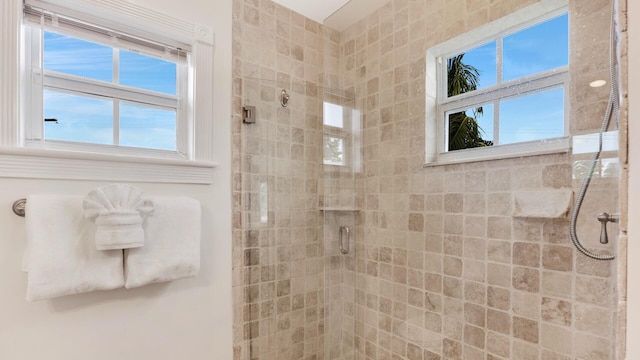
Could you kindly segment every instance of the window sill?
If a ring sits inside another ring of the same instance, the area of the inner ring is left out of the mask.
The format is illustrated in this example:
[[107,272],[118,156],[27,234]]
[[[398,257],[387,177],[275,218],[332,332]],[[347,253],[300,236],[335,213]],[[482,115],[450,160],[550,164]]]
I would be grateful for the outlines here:
[[6,147],[0,147],[0,178],[22,178],[72,180],[83,180],[160,183],[197,184],[211,184],[215,163],[198,161],[162,159],[138,156],[86,153],[70,151]]
[[433,160],[424,164],[424,167],[428,167],[455,164],[484,161],[497,160],[511,158],[563,153],[569,152],[570,148],[570,142],[568,137],[558,138],[512,144],[501,145],[490,147],[459,150],[435,155]]

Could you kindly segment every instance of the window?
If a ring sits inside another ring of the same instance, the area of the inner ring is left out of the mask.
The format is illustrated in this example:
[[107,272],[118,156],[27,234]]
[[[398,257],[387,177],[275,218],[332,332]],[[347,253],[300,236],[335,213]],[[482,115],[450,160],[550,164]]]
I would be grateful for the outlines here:
[[324,102],[323,107],[324,141],[323,142],[324,164],[329,165],[337,165],[344,166],[348,165],[347,159],[348,157],[347,150],[348,150],[350,134],[348,130],[345,126],[345,121],[349,121],[345,117],[345,107],[328,102]]
[[[360,151],[361,137],[361,112],[357,109],[353,107],[353,96],[347,93],[340,95],[327,93],[324,95],[331,95],[333,101],[344,104],[347,103],[350,105],[339,105],[335,103],[325,101],[323,104],[323,164],[333,166],[338,166],[343,171],[362,172],[362,164]],[[339,169],[334,167],[333,170]]]
[[[0,77],[7,80],[0,83],[0,139],[0,177],[200,184],[209,184],[213,181],[214,161],[214,104],[223,100],[214,94],[213,70],[222,66],[214,61],[214,34],[210,26],[192,23],[126,0],[93,1],[79,0],[7,0],[0,14],[0,36],[3,40],[4,51],[0,52]],[[72,61],[56,62],[56,47],[50,47],[58,41],[72,43],[82,49]],[[162,73],[175,80],[160,84],[149,80],[156,79],[146,71],[156,65],[163,69]],[[73,67],[79,60],[91,65],[112,63],[88,74],[81,66]],[[77,131],[85,125],[92,131]],[[159,137],[170,140],[158,143]]]
[[[52,12],[25,4],[25,49],[28,49],[25,86],[32,100],[28,105],[30,114],[26,119],[26,145],[31,146],[43,146],[49,148],[74,148],[100,152],[152,154],[159,157],[188,157],[189,145],[184,143],[182,134],[189,126],[187,95],[188,88],[189,44],[169,44],[133,36],[124,32],[99,26],[59,13]],[[158,151],[144,151],[140,149],[153,149]]]
[[[542,6],[532,6],[514,14],[430,49],[427,55],[427,162],[438,163],[463,161],[549,151],[556,151],[568,147],[568,125],[567,112],[569,81],[569,62],[568,17],[566,6],[557,8],[550,11]],[[512,145],[505,148],[498,145]]]

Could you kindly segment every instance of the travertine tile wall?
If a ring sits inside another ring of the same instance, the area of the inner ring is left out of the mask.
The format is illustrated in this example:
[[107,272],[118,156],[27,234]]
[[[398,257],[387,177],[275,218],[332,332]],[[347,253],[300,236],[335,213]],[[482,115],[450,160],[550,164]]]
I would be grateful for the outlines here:
[[[355,357],[348,357],[349,337],[333,358],[384,359],[613,359],[615,351],[615,264],[591,260],[577,253],[569,241],[569,219],[538,220],[512,218],[513,191],[538,189],[577,188],[581,180],[572,178],[573,155],[559,154],[424,168],[424,79],[425,49],[530,4],[536,0],[393,0],[340,35],[267,0],[234,0],[234,347],[236,359],[323,359],[334,346],[326,338],[325,309],[339,308],[347,316],[355,316]],[[571,33],[571,133],[594,133],[599,127],[608,94],[607,89],[590,90],[586,86],[594,77],[607,78],[609,1],[570,1]],[[355,102],[362,111],[362,172],[355,177],[322,171],[322,85],[355,94]],[[590,220],[604,203],[610,213],[617,205],[617,178],[595,179],[581,216],[579,234],[587,247],[601,249],[598,243],[599,223]],[[355,261],[336,257],[325,232],[346,220],[355,225]],[[253,101],[265,118],[264,128],[241,126],[241,106]],[[361,210],[347,220],[318,212],[320,206],[352,204]],[[269,223],[258,227],[260,215],[259,182],[268,183]],[[294,101],[286,111],[277,106],[277,94],[284,85],[291,87]],[[333,331],[350,332],[349,321],[341,322],[334,312],[326,317]],[[354,277],[355,306],[349,307],[347,287]],[[339,294],[337,303],[325,304],[325,288]]]
[[619,193],[621,214],[620,221],[620,231],[618,249],[617,272],[617,305],[616,352],[616,359],[621,360],[626,358],[627,307],[627,272],[628,260],[627,243],[628,239],[627,232],[629,219],[627,210],[629,199],[629,184],[628,179],[629,173],[628,128],[629,124],[628,75],[629,62],[628,57],[628,24],[629,20],[627,10],[628,4],[627,0],[620,0],[616,2],[617,7],[619,39],[618,47],[619,61],[620,97],[621,101],[620,108],[620,161],[621,167],[620,180],[620,189]]
[[[356,314],[356,346],[363,359],[610,359],[614,358],[615,268],[611,262],[597,262],[577,253],[570,242],[568,218],[549,220],[512,218],[513,191],[580,187],[580,179],[572,180],[572,162],[578,158],[567,153],[424,168],[424,56],[428,48],[536,1],[432,1],[394,0],[341,34],[345,87],[354,89],[364,109],[364,171],[361,179],[364,190],[364,236],[357,249]],[[571,43],[571,79],[570,126],[572,134],[591,133],[599,129],[608,95],[607,87],[594,90],[586,85],[595,78],[608,78],[608,30],[610,2],[598,1],[570,1]],[[578,233],[587,248],[605,249],[597,244],[599,225],[594,218],[598,211],[616,211],[618,178],[594,179],[581,214]]]

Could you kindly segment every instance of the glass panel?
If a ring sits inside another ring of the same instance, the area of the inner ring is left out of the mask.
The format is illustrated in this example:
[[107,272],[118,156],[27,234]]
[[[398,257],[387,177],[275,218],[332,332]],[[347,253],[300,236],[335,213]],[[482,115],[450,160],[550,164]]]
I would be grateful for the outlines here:
[[494,110],[492,104],[486,104],[480,107],[468,109],[464,111],[459,111],[448,114],[448,151],[479,147],[492,146],[494,137],[493,135],[494,131],[493,121],[494,117]]
[[324,138],[324,164],[337,165],[345,165],[344,140],[343,138],[329,136],[325,135]]
[[568,15],[566,14],[503,38],[503,80],[507,81],[549,70],[568,64]]
[[112,74],[113,52],[113,48],[67,36],[49,32],[44,32],[44,52],[43,57],[44,65],[44,69],[51,70],[102,81],[112,82],[113,78]]
[[323,121],[324,125],[326,125],[340,128],[344,128],[344,118],[343,107],[329,102],[323,102]]
[[343,121],[340,130],[330,126],[324,126],[324,163],[321,181],[321,203],[324,209],[323,253],[324,259],[324,307],[323,311],[324,331],[324,356],[318,360],[353,360],[358,358],[355,328],[357,315],[356,294],[356,248],[363,230],[359,226],[363,221],[358,219],[358,212],[350,210],[357,209],[357,173],[360,160],[361,111],[357,108],[354,93],[338,89],[324,88],[323,99],[333,104],[342,111],[340,117]]
[[176,150],[176,111],[164,110],[125,103],[120,103],[120,139],[119,144],[125,146],[170,150]]
[[453,96],[495,85],[497,81],[496,70],[496,41],[484,45],[449,58],[447,62],[448,96]]
[[45,123],[44,130],[46,139],[71,141],[100,144],[113,144],[113,108],[112,101],[93,97],[74,95],[44,89],[44,111]]
[[120,52],[120,84],[174,95],[176,94],[176,64],[171,62],[122,50]]
[[555,89],[503,101],[501,101],[500,108],[500,125],[499,134],[500,144],[504,144],[558,137],[564,136],[564,90],[560,88]]

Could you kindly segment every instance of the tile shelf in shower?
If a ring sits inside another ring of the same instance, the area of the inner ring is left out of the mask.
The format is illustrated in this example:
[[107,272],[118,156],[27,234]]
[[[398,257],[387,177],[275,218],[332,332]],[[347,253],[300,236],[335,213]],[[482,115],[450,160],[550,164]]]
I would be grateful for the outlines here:
[[352,208],[332,207],[320,207],[319,210],[321,211],[330,212],[328,211],[339,212],[358,212],[361,210],[356,208]]

